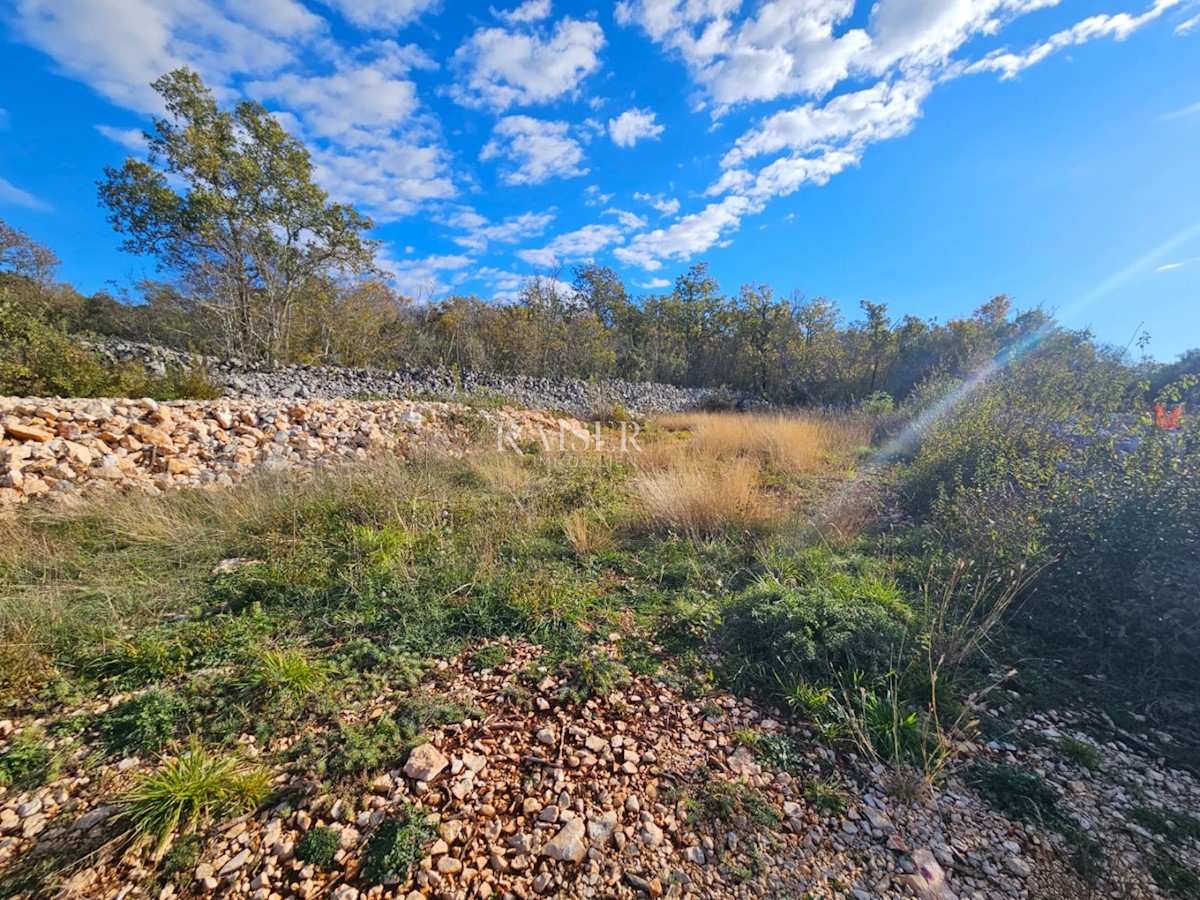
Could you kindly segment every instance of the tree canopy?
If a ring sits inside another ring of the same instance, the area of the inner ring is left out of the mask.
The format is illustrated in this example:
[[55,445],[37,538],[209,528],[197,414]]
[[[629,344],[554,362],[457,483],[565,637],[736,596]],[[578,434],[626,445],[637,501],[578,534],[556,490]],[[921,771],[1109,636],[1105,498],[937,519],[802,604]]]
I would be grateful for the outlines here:
[[219,328],[227,352],[246,358],[271,360],[286,357],[297,303],[317,279],[363,274],[373,270],[376,244],[365,237],[373,222],[349,205],[333,202],[314,181],[312,160],[303,143],[291,135],[261,105],[246,100],[224,110],[196,73],[183,67],[161,77],[152,85],[165,102],[167,116],[155,119],[153,132],[147,134],[148,160],[128,158],[121,167],[107,167],[98,191],[113,228],[124,235],[123,250],[157,258],[160,269],[177,278],[179,289],[205,308]]

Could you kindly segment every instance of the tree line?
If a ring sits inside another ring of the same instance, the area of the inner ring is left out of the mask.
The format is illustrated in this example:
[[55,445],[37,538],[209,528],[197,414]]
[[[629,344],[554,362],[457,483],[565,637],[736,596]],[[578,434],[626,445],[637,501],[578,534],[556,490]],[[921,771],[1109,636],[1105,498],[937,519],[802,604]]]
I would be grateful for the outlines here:
[[[105,169],[98,196],[126,250],[157,261],[158,275],[135,286],[138,297],[80,293],[56,281],[53,250],[0,221],[0,313],[9,310],[9,333],[18,315],[44,329],[115,336],[249,361],[384,368],[440,366],[549,378],[622,378],[697,387],[723,387],[776,403],[841,405],[903,397],[933,378],[961,379],[1002,354],[1058,327],[1042,308],[1017,311],[1003,294],[946,323],[892,314],[887,305],[864,300],[849,314],[828,298],[776,293],[768,284],[749,283],[727,293],[702,261],[681,274],[668,292],[633,296],[614,269],[593,263],[528,276],[513,303],[499,304],[467,294],[422,303],[394,291],[376,265],[377,243],[368,237],[374,223],[351,206],[333,202],[315,182],[309,151],[258,104],[248,101],[223,109],[196,73],[181,68],[154,82],[167,112],[146,136],[148,156]],[[1193,351],[1162,377],[1200,368],[1200,352]],[[0,352],[12,357],[23,341],[0,330]],[[1116,354],[1085,341],[1093,353]]]

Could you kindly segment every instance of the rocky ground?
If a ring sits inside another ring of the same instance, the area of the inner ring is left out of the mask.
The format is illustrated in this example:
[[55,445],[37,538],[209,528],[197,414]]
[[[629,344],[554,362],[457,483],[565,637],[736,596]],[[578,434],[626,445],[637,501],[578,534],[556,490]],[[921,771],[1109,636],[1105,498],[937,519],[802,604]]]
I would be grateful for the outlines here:
[[[539,666],[538,647],[510,643],[503,663],[480,672],[459,660],[443,661],[426,673],[426,683],[476,711],[467,720],[432,731],[429,742],[356,782],[332,789],[306,771],[276,764],[275,797],[256,813],[206,832],[198,857],[167,879],[120,842],[120,796],[136,773],[151,769],[155,761],[135,758],[96,760],[88,730],[62,737],[72,761],[60,778],[31,793],[0,792],[0,883],[13,888],[21,871],[50,866],[70,873],[61,897],[251,896],[257,900],[327,896],[338,898],[635,897],[682,896],[717,897],[989,898],[1167,898],[1146,873],[1168,841],[1133,821],[1135,808],[1200,812],[1200,785],[1190,774],[1169,770],[1146,749],[1163,736],[1130,735],[1099,742],[1087,736],[1091,720],[1052,713],[1010,721],[1002,697],[978,711],[1001,739],[958,746],[957,766],[968,760],[1015,763],[1041,775],[1059,799],[1066,820],[1080,831],[1008,820],[968,784],[962,768],[929,790],[915,790],[882,765],[867,765],[772,711],[721,693],[693,700],[669,673],[639,678],[599,699],[565,700],[563,680]],[[412,803],[431,827],[410,880],[373,884],[362,872],[364,844],[385,819]],[[328,869],[296,859],[296,846],[307,831],[326,826],[337,831],[339,850]],[[387,695],[340,715],[365,721],[386,714],[397,698]],[[1173,843],[1173,857],[1194,870],[1200,863],[1200,846],[1194,837]],[[275,760],[286,746],[259,746],[245,734],[241,750],[248,759]],[[1072,735],[1095,754],[1063,753],[1065,735]],[[77,715],[100,713],[121,699],[114,697]],[[1080,846],[1101,854],[1081,864]],[[0,734],[11,740],[13,723],[4,722]]]
[[0,398],[0,508],[32,499],[64,499],[95,490],[139,490],[154,494],[168,488],[232,484],[253,472],[361,460],[379,454],[460,453],[473,442],[482,440],[506,446],[567,435],[577,444],[585,433],[577,422],[542,413],[512,409],[476,410],[457,404],[404,401],[219,401],[83,400]]
[[116,339],[88,345],[115,362],[135,362],[160,375],[170,367],[186,369],[203,368],[231,399],[350,399],[368,396],[393,399],[501,399],[516,407],[560,410],[586,420],[616,404],[637,415],[690,410],[725,392],[614,380],[593,382],[576,379],[549,379],[476,372],[456,373],[444,368],[400,368],[390,371],[303,365],[269,365],[194,355],[167,348]]

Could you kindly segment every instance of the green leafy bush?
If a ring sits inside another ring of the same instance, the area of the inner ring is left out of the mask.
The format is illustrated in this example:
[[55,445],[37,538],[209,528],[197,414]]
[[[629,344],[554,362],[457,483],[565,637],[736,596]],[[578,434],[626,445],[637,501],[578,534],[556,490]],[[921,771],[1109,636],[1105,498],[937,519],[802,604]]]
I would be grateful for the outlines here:
[[369,840],[364,851],[364,876],[377,884],[393,877],[403,883],[407,882],[411,868],[424,856],[423,845],[435,837],[435,833],[425,822],[420,812],[410,805],[406,805],[399,813],[385,820]]
[[305,833],[297,843],[295,851],[297,858],[303,862],[312,864],[320,869],[326,869],[330,867],[340,847],[340,834],[333,829],[326,827],[316,827]]
[[800,682],[811,684],[828,683],[834,674],[879,676],[893,666],[911,616],[895,583],[868,567],[857,570],[820,551],[812,551],[800,561],[794,576],[797,584],[770,579],[737,595],[724,611],[724,620],[713,639],[728,655],[727,670],[736,682],[761,691],[774,692]]
[[162,749],[172,738],[178,725],[188,715],[188,708],[179,695],[169,689],[157,688],[130,699],[105,714],[95,723],[110,753],[155,752]]
[[17,791],[32,790],[38,788],[54,777],[57,767],[57,757],[46,745],[38,732],[27,730],[18,734],[7,750],[0,754],[0,786],[10,787]]

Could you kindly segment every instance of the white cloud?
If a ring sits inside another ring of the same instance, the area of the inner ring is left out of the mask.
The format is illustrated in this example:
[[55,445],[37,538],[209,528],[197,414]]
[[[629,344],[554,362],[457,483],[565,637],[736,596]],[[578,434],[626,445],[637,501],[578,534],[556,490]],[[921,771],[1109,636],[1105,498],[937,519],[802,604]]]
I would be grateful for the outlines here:
[[627,230],[639,230],[645,228],[648,224],[645,218],[629,211],[614,208],[603,210],[602,215],[611,215],[616,217],[621,227]]
[[1174,263],[1170,263],[1158,266],[1155,271],[1158,272],[1163,272],[1184,267],[1185,263],[1181,262],[1176,262]]
[[721,161],[726,168],[744,163],[747,159],[786,150],[796,153],[805,153],[835,144],[863,145],[906,134],[920,115],[922,103],[933,87],[928,81],[914,80],[895,83],[880,82],[861,90],[840,95],[820,107],[811,103],[778,112],[764,119],[736,140],[734,146]]
[[[51,55],[62,73],[86,83],[117,105],[143,112],[161,112],[161,102],[149,84],[165,72],[186,64],[197,69],[208,82],[222,86],[235,73],[265,74],[279,70],[294,57],[290,42],[322,27],[322,21],[293,0],[274,0],[263,8],[250,4],[241,8],[254,14],[233,18],[199,0],[18,0],[13,29],[19,38]],[[268,8],[278,19],[263,14]]]
[[566,122],[538,120],[527,116],[506,116],[497,122],[491,139],[484,147],[479,159],[485,161],[496,158],[506,159],[511,165],[502,170],[501,179],[507,185],[537,184],[554,177],[570,178],[586,174],[588,170],[579,166],[585,156],[579,142],[569,136],[569,126]]
[[1200,102],[1160,115],[1156,121],[1163,122],[1194,115],[1200,113]]
[[449,175],[444,151],[438,147],[394,142],[385,145],[357,148],[352,155],[335,149],[313,148],[312,155],[316,170],[316,179],[332,196],[360,204],[380,220],[393,219],[414,214],[425,201],[447,199],[457,195],[457,189]]
[[440,0],[321,0],[324,4],[340,13],[348,22],[367,30],[394,30],[409,24],[425,13],[437,10],[440,6]]
[[1188,34],[1195,30],[1200,24],[1200,14],[1198,14],[1180,23],[1173,29],[1173,33],[1178,36],[1183,36]]
[[646,281],[636,283],[638,287],[650,290],[657,290],[671,286],[672,282],[670,280],[661,278],[651,278]]
[[4,178],[0,176],[0,203],[14,205],[34,209],[47,209],[48,205],[27,191],[17,187]]
[[101,124],[94,127],[102,135],[112,141],[133,151],[142,151],[146,149],[146,145],[144,133],[140,128],[120,128]]
[[344,146],[372,142],[372,135],[389,134],[412,117],[419,107],[416,84],[402,75],[408,68],[396,60],[384,57],[369,63],[347,63],[328,75],[305,76],[294,72],[282,74],[269,81],[252,81],[245,87],[252,96],[279,102],[301,118],[307,135],[323,138],[334,138]]
[[467,106],[484,106],[500,112],[512,106],[546,103],[563,96],[576,93],[582,80],[600,68],[599,52],[605,44],[604,33],[597,23],[567,18],[561,19],[550,33],[542,29],[532,32],[509,31],[503,28],[481,28],[474,32],[455,53],[453,58],[456,68],[465,71],[465,83],[454,84],[451,94],[457,100]]
[[455,284],[470,276],[464,271],[475,262],[471,256],[455,254],[433,255],[417,259],[389,260],[385,253],[381,258],[381,268],[391,272],[397,290],[406,296],[427,300],[445,293]]
[[622,113],[617,117],[608,120],[608,131],[613,143],[620,147],[631,147],[640,139],[657,139],[664,130],[664,126],[656,123],[656,115],[652,110],[633,108]]
[[603,193],[598,185],[593,184],[584,189],[584,201],[586,206],[603,206],[608,204],[615,195],[611,193]]
[[1096,39],[1109,37],[1122,42],[1135,31],[1158,18],[1171,8],[1180,4],[1185,0],[1157,0],[1148,10],[1136,17],[1126,13],[1096,15],[1082,20],[1021,53],[1015,53],[1005,50],[995,51],[965,68],[966,73],[994,71],[1000,73],[1002,79],[1011,79],[1025,69],[1042,61],[1054,53],[1067,47],[1080,45]]
[[534,265],[548,268],[560,263],[575,260],[591,258],[598,252],[625,240],[620,228],[611,225],[591,224],[572,232],[559,235],[543,248],[518,251],[516,255],[525,262]]
[[675,198],[668,198],[661,194],[651,194],[642,192],[638,192],[633,194],[634,199],[646,202],[650,205],[662,215],[674,215],[680,210],[680,201]]
[[515,8],[507,11],[499,11],[492,7],[493,14],[509,24],[529,23],[543,20],[551,14],[551,0],[527,0]]
[[749,200],[741,196],[733,195],[710,204],[700,211],[683,217],[671,225],[635,236],[628,245],[614,250],[614,255],[624,263],[638,266],[647,271],[654,271],[662,267],[662,259],[686,261],[716,245],[738,228],[743,217],[760,209]]
[[463,208],[446,219],[446,225],[466,232],[451,239],[466,249],[481,253],[492,243],[514,243],[524,239],[542,234],[555,217],[554,210],[539,213],[529,212],[507,217],[498,223],[493,223],[470,208]]

